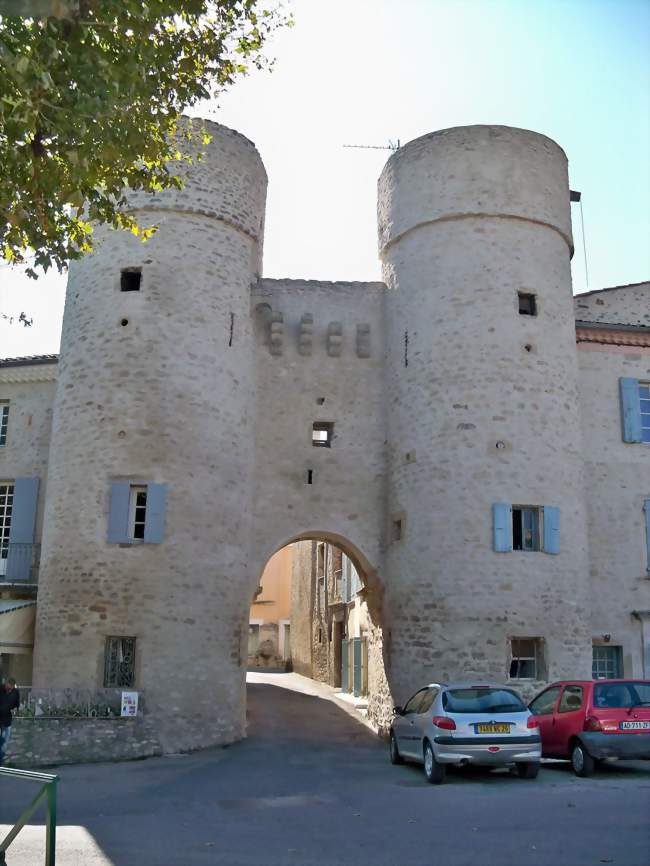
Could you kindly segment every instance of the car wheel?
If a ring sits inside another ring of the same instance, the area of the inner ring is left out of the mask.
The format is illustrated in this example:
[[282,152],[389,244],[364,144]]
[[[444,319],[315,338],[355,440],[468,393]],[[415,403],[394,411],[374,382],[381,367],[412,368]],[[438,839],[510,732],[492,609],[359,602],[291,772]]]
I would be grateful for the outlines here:
[[516,765],[517,772],[519,777],[525,779],[533,779],[537,777],[540,767],[540,763],[536,761],[532,762],[518,762]]
[[390,733],[390,756],[391,764],[396,765],[403,764],[404,760],[400,755],[395,735],[392,730]]
[[446,770],[445,765],[441,764],[436,761],[432,746],[429,742],[426,742],[424,748],[424,771],[428,782],[434,784],[439,784],[443,782],[446,774]]
[[571,763],[575,774],[580,777],[588,777],[593,774],[595,767],[595,760],[587,751],[583,745],[579,742],[574,742],[571,752]]

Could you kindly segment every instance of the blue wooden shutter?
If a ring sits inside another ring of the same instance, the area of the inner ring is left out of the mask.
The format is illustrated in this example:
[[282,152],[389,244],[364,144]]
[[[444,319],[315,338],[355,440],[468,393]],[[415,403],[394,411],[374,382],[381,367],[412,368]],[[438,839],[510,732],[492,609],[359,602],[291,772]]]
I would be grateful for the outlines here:
[[167,492],[167,483],[157,484],[152,483],[147,485],[147,498],[145,524],[144,539],[145,542],[159,544],[163,542],[165,529],[165,519]]
[[642,442],[642,433],[639,388],[639,381],[634,378],[621,377],[619,380],[620,390],[621,409],[623,432],[623,441],[630,443],[638,443]]
[[129,506],[130,498],[130,484],[127,482],[114,482],[111,484],[108,528],[108,537],[107,539],[109,543],[129,543],[128,530]]
[[544,552],[554,554],[559,554],[560,550],[560,508],[553,506],[543,506],[543,548]]
[[344,639],[341,643],[341,688],[343,692],[349,692],[349,641]]
[[493,517],[493,547],[495,552],[508,552],[512,551],[512,505],[505,503],[495,503],[492,505]]
[[14,484],[13,504],[7,561],[7,578],[16,581],[28,581],[30,577],[33,549],[39,486],[39,478],[20,477],[15,479]]
[[650,572],[650,499],[647,499],[643,505],[643,509],[645,512],[645,540],[648,562],[647,560],[646,570]]
[[359,697],[361,693],[362,669],[362,651],[361,638],[353,638],[353,693],[355,697]]

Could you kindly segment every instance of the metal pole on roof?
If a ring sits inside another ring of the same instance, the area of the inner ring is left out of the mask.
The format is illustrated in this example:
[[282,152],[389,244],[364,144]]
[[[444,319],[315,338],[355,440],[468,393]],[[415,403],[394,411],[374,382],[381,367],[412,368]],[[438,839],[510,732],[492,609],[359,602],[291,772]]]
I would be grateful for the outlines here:
[[583,250],[586,281],[586,288],[589,289],[589,280],[588,265],[586,243],[584,224],[584,217],[582,201],[582,194],[578,191],[570,190],[570,201],[579,203],[580,207],[581,226]]

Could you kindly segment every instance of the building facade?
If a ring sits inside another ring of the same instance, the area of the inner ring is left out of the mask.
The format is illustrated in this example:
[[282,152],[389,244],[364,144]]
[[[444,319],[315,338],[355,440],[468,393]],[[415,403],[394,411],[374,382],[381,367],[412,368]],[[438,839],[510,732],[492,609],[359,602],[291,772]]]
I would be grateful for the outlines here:
[[250,610],[266,561],[286,544],[307,539],[339,546],[360,575],[367,612],[367,684],[370,719],[382,726],[392,704],[432,679],[479,677],[515,681],[528,693],[550,679],[619,673],[650,677],[650,283],[571,296],[570,258],[573,252],[567,160],[561,148],[541,134],[496,125],[446,129],[409,142],[390,157],[379,180],[378,216],[383,282],[359,283],[264,279],[261,275],[266,173],[254,145],[236,132],[207,123],[213,137],[204,159],[187,169],[184,190],[129,197],[139,221],[160,226],[146,246],[127,234],[101,229],[96,252],[70,267],[60,358],[7,360],[0,362],[0,490],[4,490],[2,600],[37,601],[33,678],[35,687],[86,688],[128,684],[146,694],[147,713],[165,751],[234,741],[245,733],[245,684]]

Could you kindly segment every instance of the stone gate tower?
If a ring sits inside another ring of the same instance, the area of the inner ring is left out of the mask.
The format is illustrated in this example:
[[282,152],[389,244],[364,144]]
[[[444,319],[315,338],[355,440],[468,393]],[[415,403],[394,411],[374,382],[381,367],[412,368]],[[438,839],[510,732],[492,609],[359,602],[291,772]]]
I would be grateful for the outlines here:
[[[386,288],[389,508],[393,520],[402,520],[401,539],[387,549],[385,610],[391,635],[391,683],[401,696],[427,678],[480,676],[502,681],[510,637],[545,636],[539,652],[554,659],[553,677],[589,673],[588,577],[576,352],[570,269],[572,243],[566,155],[555,143],[542,135],[509,127],[475,126],[444,130],[412,141],[390,158],[379,180],[379,242]],[[532,506],[538,552],[511,550],[511,520],[521,518],[517,506]],[[561,556],[557,536],[561,513]]]
[[[57,403],[53,425],[39,596],[34,685],[96,687],[104,679],[105,647],[111,636],[134,636],[138,678],[148,712],[157,720],[164,748],[174,750],[238,738],[243,732],[244,706],[240,662],[244,612],[240,587],[248,583],[253,452],[254,395],[250,287],[259,275],[267,176],[254,145],[233,130],[207,123],[214,135],[203,160],[189,168],[184,189],[154,195],[132,194],[129,205],[142,225],[159,224],[158,233],[145,245],[123,232],[101,232],[96,253],[71,266],[64,317]],[[165,720],[175,716],[170,736],[166,737]]]

